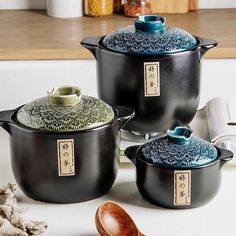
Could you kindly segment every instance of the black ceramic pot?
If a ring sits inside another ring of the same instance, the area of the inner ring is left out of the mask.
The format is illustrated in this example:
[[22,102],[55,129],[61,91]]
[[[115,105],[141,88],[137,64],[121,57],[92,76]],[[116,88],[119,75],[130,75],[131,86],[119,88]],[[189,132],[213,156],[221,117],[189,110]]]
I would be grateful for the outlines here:
[[100,98],[110,104],[128,106],[135,109],[135,117],[123,128],[130,131],[147,132],[153,132],[164,131],[177,125],[186,125],[191,121],[195,114],[199,103],[200,75],[201,59],[206,52],[217,45],[217,41],[210,39],[206,39],[192,36],[186,32],[179,29],[166,26],[161,30],[149,28],[147,27],[160,23],[164,19],[159,17],[147,18],[143,18],[138,21],[145,28],[137,29],[137,20],[134,27],[129,27],[121,29],[106,36],[96,37],[89,37],[82,40],[81,44],[92,52],[96,59],[97,66],[98,93]]
[[37,130],[24,126],[17,121],[17,116],[20,108],[10,111],[4,111],[0,112],[0,124],[10,135],[10,140],[11,160],[13,172],[17,183],[23,192],[32,199],[48,202],[59,203],[68,203],[85,201],[99,197],[109,191],[116,177],[119,163],[119,150],[118,152],[119,137],[118,132],[124,124],[133,117],[134,113],[133,109],[125,107],[113,107],[114,115],[113,119],[105,124],[84,130],[72,131],[49,131]]
[[[207,163],[206,164],[196,165],[196,161],[202,157],[199,151],[194,161],[192,161],[191,157],[184,157],[181,161],[181,156],[179,154],[185,155],[186,146],[182,148],[180,152],[175,154],[179,157],[175,159],[162,151],[164,150],[174,152],[174,148],[169,149],[168,147],[160,148],[157,155],[152,151],[154,156],[156,157],[152,159],[160,163],[149,162],[151,160],[143,158],[143,146],[134,146],[126,148],[125,155],[136,165],[136,183],[139,191],[143,197],[145,199],[151,203],[162,207],[180,209],[193,208],[201,206],[212,200],[217,193],[219,189],[221,181],[221,169],[223,165],[233,158],[233,152],[226,150],[216,147],[217,156],[213,159],[200,160]],[[211,151],[203,150],[202,155],[208,155]],[[158,158],[163,155],[161,158],[163,162],[159,162]],[[178,161],[182,165],[175,166]],[[196,147],[201,149],[201,145]]]

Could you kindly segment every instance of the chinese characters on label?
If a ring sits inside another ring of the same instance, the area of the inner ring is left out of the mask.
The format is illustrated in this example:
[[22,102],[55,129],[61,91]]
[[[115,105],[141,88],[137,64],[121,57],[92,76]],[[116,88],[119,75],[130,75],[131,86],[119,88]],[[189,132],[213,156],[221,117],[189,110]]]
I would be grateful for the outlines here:
[[144,65],[144,83],[145,95],[146,97],[151,96],[160,96],[160,73],[159,62],[145,62]]
[[59,176],[68,176],[75,175],[74,156],[74,140],[72,139],[69,139],[65,140],[57,140],[58,156],[58,172]]
[[187,171],[174,171],[174,205],[190,205],[191,203],[191,171],[189,170],[185,170]]

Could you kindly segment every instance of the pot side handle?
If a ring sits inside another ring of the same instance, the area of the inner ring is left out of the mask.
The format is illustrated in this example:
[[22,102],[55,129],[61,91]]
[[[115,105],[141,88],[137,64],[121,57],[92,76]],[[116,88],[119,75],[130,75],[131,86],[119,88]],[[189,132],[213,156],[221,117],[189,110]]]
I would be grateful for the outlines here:
[[229,161],[233,158],[233,152],[232,152],[229,150],[224,149],[217,147],[218,151],[220,154],[219,159],[220,163],[220,167],[222,167]]
[[199,47],[198,45],[199,51],[199,55],[200,61],[204,55],[208,50],[217,46],[218,42],[213,39],[203,38],[197,37],[197,38],[199,42]]
[[10,134],[11,133],[10,129],[12,123],[13,124],[12,120],[11,119],[12,114],[16,111],[14,110],[7,110],[5,111],[1,111],[0,114],[0,126],[4,129]]
[[81,43],[81,45],[88,49],[94,56],[97,61],[97,52],[99,48],[99,44],[97,43],[104,37],[102,36],[94,36],[92,37],[87,37],[81,40],[83,41],[79,42]]
[[134,145],[136,146],[131,146],[127,148],[126,147],[125,154],[125,155],[128,159],[132,161],[132,162],[136,167],[137,162],[136,161],[137,156],[137,152],[140,146],[141,145]]
[[134,117],[135,113],[134,109],[130,108],[131,107],[121,106],[114,106],[114,107],[118,112],[117,121],[118,119],[118,130],[120,130],[128,121]]

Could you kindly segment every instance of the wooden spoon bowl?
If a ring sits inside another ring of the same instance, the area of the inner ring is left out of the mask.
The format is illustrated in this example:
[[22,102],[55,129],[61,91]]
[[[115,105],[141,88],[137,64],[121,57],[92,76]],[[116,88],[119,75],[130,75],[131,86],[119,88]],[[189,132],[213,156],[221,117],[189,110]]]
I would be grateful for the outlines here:
[[96,225],[96,227],[101,236],[144,236],[138,229],[133,221],[126,211],[117,204],[114,202],[110,201],[106,201],[99,207],[96,213],[95,219]]

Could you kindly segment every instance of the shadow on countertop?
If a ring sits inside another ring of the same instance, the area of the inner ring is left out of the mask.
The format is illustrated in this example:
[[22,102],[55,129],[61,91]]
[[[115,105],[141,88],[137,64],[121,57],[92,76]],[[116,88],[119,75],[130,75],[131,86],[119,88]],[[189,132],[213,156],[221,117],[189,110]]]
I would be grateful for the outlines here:
[[157,209],[163,209],[163,208],[153,205],[143,199],[137,188],[135,183],[133,182],[121,182],[123,183],[119,183],[115,184],[109,193],[105,195],[106,198],[112,200],[112,201],[116,201],[144,208]]

